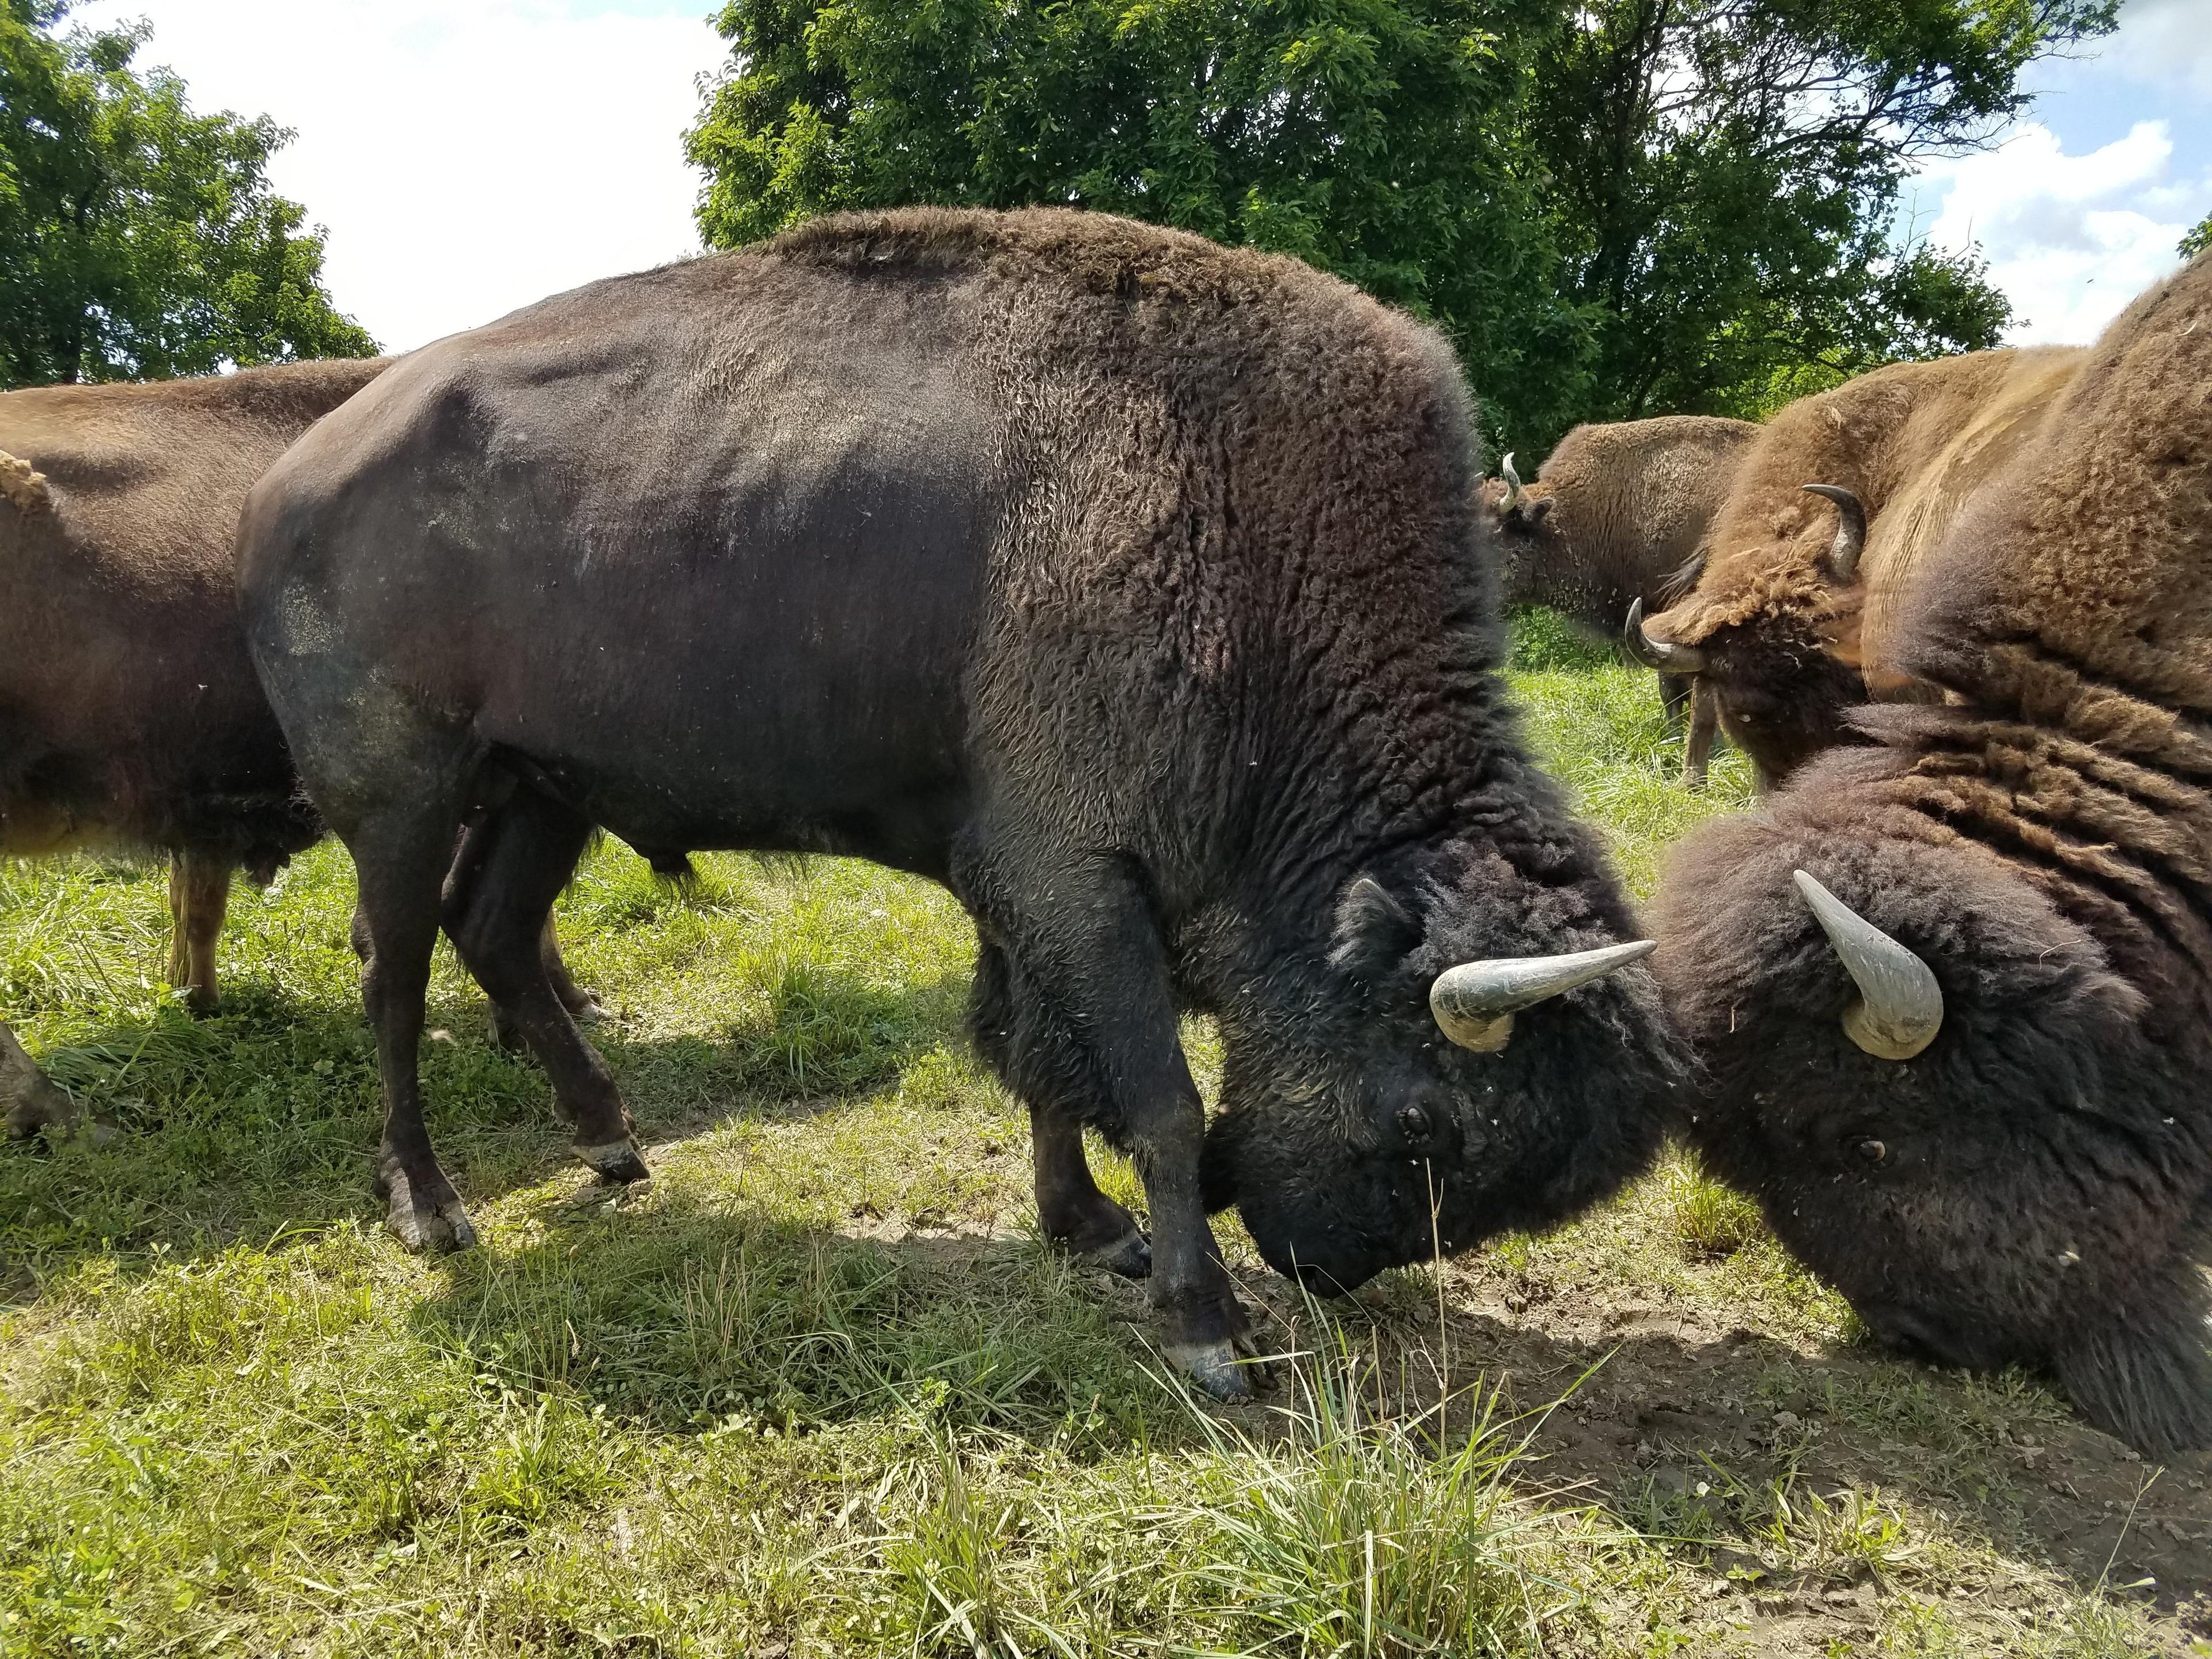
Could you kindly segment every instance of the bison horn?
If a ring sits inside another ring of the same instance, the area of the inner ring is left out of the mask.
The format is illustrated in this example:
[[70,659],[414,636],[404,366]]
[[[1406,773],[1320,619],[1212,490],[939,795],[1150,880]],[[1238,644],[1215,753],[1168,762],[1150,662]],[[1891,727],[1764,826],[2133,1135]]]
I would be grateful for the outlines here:
[[1481,960],[1452,967],[1432,981],[1429,1000],[1433,1017],[1446,1036],[1459,1046],[1480,1053],[1503,1049],[1510,1036],[1515,1012],[1611,973],[1652,952],[1656,942],[1644,940],[1564,955]]
[[1801,485],[1802,489],[1832,501],[1838,509],[1838,524],[1826,559],[1832,574],[1838,583],[1853,580],[1866,538],[1867,522],[1865,509],[1858,496],[1848,488],[1822,483]]
[[1624,643],[1631,657],[1643,665],[1667,674],[1692,674],[1702,672],[1705,665],[1705,653],[1698,648],[1651,639],[1643,629],[1643,599],[1639,597],[1632,603],[1624,629]]
[[1507,494],[1501,502],[1499,509],[1501,513],[1510,513],[1521,504],[1522,495],[1522,483],[1514,466],[1514,452],[1507,452],[1501,461],[1501,474],[1508,487]]
[[1842,1017],[1843,1028],[1855,1044],[1869,1054],[1890,1060],[1908,1060],[1925,1049],[1941,1028],[1944,1010],[1942,990],[1932,971],[1918,956],[1848,908],[1805,871],[1794,872],[1796,884],[1861,994]]

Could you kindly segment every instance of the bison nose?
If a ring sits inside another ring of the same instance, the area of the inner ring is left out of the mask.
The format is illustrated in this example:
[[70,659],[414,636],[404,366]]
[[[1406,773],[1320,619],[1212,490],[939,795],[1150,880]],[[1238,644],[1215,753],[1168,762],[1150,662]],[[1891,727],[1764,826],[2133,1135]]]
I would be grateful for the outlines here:
[[1310,1237],[1302,1238],[1251,1225],[1251,1217],[1246,1216],[1247,1224],[1263,1259],[1273,1270],[1319,1296],[1337,1297],[1349,1294],[1374,1277],[1386,1264],[1360,1253],[1334,1249]]

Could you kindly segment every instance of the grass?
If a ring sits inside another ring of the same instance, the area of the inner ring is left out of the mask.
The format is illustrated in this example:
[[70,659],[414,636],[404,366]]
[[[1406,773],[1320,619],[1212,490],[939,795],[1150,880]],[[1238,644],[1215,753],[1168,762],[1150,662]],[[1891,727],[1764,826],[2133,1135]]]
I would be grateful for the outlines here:
[[[2112,1654],[2193,1650],[2171,1603],[2147,1606],[2129,1550],[2175,1502],[2031,1380],[1947,1378],[1866,1352],[1847,1311],[1777,1249],[1750,1207],[1679,1158],[1574,1226],[1384,1279],[1344,1307],[1318,1310],[1261,1271],[1232,1224],[1224,1243],[1290,1362],[1266,1407],[1221,1412],[1186,1395],[1152,1351],[1139,1291],[1068,1265],[1034,1237],[1025,1115],[975,1065],[957,1036],[973,934],[942,891],[866,866],[711,859],[681,891],[612,845],[592,854],[559,917],[574,965],[616,1013],[601,1036],[652,1150],[653,1188],[622,1210],[583,1209],[537,1072],[488,1043],[481,1000],[448,956],[439,961],[425,1060],[435,1131],[485,1237],[471,1255],[421,1262],[384,1239],[366,1186],[377,1091],[346,934],[350,872],[329,846],[234,906],[224,1012],[194,1022],[157,980],[167,912],[155,872],[112,861],[0,866],[0,1006],[52,1073],[123,1132],[0,1156],[0,1655],[1219,1655]],[[1686,795],[1650,682],[1524,618],[1516,684],[1532,734],[1643,890],[1664,843],[1705,814],[1748,800],[1740,757],[1718,756],[1710,795]],[[2037,1496],[2062,1457],[2078,1501]],[[1188,1033],[1201,1075],[1219,1062],[1208,1030]],[[1133,1202],[1127,1167],[1102,1159],[1102,1179]]]

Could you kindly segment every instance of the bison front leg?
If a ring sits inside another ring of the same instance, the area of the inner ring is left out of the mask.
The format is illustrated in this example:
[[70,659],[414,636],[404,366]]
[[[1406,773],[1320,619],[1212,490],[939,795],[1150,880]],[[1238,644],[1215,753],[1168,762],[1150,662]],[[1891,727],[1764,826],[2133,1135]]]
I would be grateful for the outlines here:
[[1710,755],[1717,724],[1717,696],[1710,682],[1699,676],[1689,682],[1692,687],[1689,726],[1686,739],[1684,782],[1692,789],[1703,790],[1708,783]]
[[172,854],[169,878],[169,902],[173,927],[167,974],[170,985],[185,991],[188,1007],[196,1014],[210,1014],[220,1006],[216,957],[234,873],[229,860],[188,851]]
[[[1082,1103],[1098,1127],[1131,1152],[1145,1184],[1152,1226],[1150,1301],[1162,1316],[1170,1358],[1206,1391],[1222,1399],[1249,1396],[1253,1385],[1243,1362],[1249,1322],[1233,1291],[1209,1226],[1198,1179],[1205,1125],[1203,1105],[1181,1048],[1165,950],[1133,869],[1121,860],[1104,857],[1045,870],[1008,870],[986,854],[962,860],[954,882],[989,938],[1000,944],[1025,994],[1015,1006],[999,1054],[985,1053],[1048,1130],[1040,1155],[1040,1176],[1068,1154],[1053,1112],[1070,1102]],[[1023,836],[1018,844],[1030,851],[1042,837]]]
[[0,1021],[0,1121],[9,1139],[27,1139],[42,1127],[65,1128],[75,1122],[79,1110],[72,1098],[45,1076],[23,1049],[8,1025]]

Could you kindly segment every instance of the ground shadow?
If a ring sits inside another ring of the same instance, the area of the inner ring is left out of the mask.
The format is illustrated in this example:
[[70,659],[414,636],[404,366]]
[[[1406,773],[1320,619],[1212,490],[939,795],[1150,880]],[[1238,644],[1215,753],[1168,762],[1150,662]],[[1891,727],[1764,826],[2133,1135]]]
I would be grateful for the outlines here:
[[[249,982],[230,991],[222,1014],[197,1021],[175,1006],[101,1024],[36,1056],[101,1127],[98,1140],[82,1133],[0,1145],[0,1299],[32,1297],[40,1279],[87,1257],[165,1244],[173,1260],[214,1253],[237,1241],[382,1215],[368,1182],[381,1123],[371,1035],[357,1007],[299,999]],[[965,975],[889,988],[817,969],[777,988],[763,1018],[717,1036],[630,1035],[619,1018],[589,1034],[616,1071],[641,1137],[650,1146],[741,1118],[788,1121],[846,1111],[901,1085],[916,1060],[959,1042]],[[487,1204],[545,1178],[571,1158],[535,1062],[497,1049],[481,996],[461,993],[433,998],[422,1055],[428,1121],[442,1159],[469,1203]]]

